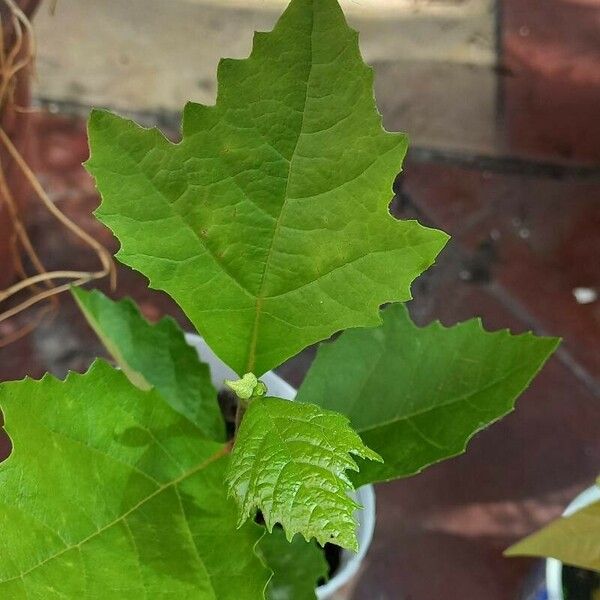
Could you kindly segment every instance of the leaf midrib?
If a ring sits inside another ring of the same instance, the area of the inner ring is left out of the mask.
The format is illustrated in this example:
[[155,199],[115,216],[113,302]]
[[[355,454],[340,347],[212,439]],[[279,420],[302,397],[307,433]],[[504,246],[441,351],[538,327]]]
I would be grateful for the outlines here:
[[368,432],[384,427],[415,418],[434,411],[438,409],[447,407],[460,402],[468,402],[469,399],[502,383],[512,375],[520,371],[527,370],[526,366],[518,365],[506,372],[503,376],[488,383],[474,391],[459,395],[450,399],[445,402],[419,410],[407,415],[397,415],[389,419],[364,428],[357,428],[356,431],[362,434]]
[[246,366],[245,371],[250,372],[254,371],[256,360],[256,346],[258,337],[260,317],[264,300],[264,292],[266,277],[272,257],[275,240],[278,235],[289,198],[288,199],[289,185],[294,161],[300,140],[302,136],[304,128],[306,111],[309,95],[310,83],[314,65],[313,54],[314,19],[314,4],[311,13],[311,32],[309,40],[309,51],[311,58],[307,77],[306,81],[301,123],[296,141],[290,156],[285,190],[283,196],[283,201],[280,212],[275,222],[273,229],[273,233],[267,253],[255,303],[255,312],[251,335],[248,346]]
[[[225,444],[222,448],[209,457],[201,463],[193,467],[172,481],[162,485],[149,495],[112,521],[81,540],[78,543],[69,545],[38,563],[32,567],[16,576],[6,579],[0,581],[0,585],[6,584],[23,578],[44,565],[74,549],[79,549],[86,543],[122,521],[135,512],[145,504],[172,486],[176,486],[185,480],[191,477],[230,452],[230,444]],[[186,518],[185,513],[182,513],[184,518]]]

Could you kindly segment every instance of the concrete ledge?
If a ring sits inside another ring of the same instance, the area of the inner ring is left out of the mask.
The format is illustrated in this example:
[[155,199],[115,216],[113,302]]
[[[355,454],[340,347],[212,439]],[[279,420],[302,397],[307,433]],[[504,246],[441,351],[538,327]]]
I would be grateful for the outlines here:
[[[109,106],[125,112],[179,111],[187,100],[213,104],[216,93],[215,73],[220,56],[245,57],[250,51],[253,30],[271,30],[287,0],[60,0],[54,17],[42,9],[35,20],[39,43],[37,93],[42,97],[75,104]],[[459,103],[449,113],[462,110],[465,87],[455,79],[460,72],[463,83],[468,79],[469,111],[477,125],[466,145],[484,152],[493,142],[494,78],[490,76],[495,54],[493,0],[341,0],[350,22],[361,33],[361,47],[367,62],[378,65],[377,84],[379,101],[389,125],[409,132],[413,140],[426,139],[428,144],[439,145],[450,141],[452,145],[466,134],[449,135],[446,127],[435,129],[448,115],[449,103]]]

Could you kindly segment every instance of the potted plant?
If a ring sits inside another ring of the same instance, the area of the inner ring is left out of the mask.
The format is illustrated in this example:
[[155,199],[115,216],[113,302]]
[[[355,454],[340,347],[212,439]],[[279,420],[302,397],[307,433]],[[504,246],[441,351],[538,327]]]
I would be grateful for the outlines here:
[[[155,129],[145,129],[105,111],[93,111],[89,123],[91,157],[87,165],[104,199],[96,214],[120,239],[119,260],[147,276],[152,287],[165,291],[180,305],[203,338],[186,338],[170,318],[149,325],[131,301],[114,302],[98,292],[72,292],[119,368],[97,359],[86,373],[1,384],[0,403],[14,450],[0,468],[0,523],[4,550],[0,558],[1,598],[169,598],[230,599],[334,597],[332,586],[315,590],[330,574],[320,549],[336,547],[364,554],[370,525],[366,519],[357,533],[356,512],[370,497],[362,486],[415,474],[431,464],[462,452],[474,433],[506,414],[557,345],[556,339],[485,331],[477,318],[446,329],[438,323],[416,328],[402,303],[410,299],[410,283],[432,264],[449,237],[412,221],[397,221],[388,212],[392,183],[407,149],[406,136],[384,132],[373,98],[371,70],[361,61],[356,33],[347,26],[337,0],[293,0],[271,33],[257,33],[249,59],[220,62],[218,99],[215,106],[186,105],[180,143],[172,144]],[[297,396],[270,372],[284,360],[344,329],[336,340],[323,343]],[[229,434],[217,398],[224,388],[235,394]]]
[[570,503],[561,517],[544,528],[514,545],[505,552],[509,556],[528,556],[549,557],[546,561],[545,576],[546,582],[545,589],[547,600],[597,600],[600,596],[600,487],[592,486],[581,493]]

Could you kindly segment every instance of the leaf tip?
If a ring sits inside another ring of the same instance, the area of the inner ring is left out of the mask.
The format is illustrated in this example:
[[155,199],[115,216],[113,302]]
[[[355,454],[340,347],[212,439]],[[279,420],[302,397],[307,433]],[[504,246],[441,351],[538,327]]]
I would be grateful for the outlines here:
[[[88,136],[91,147],[96,135],[105,128],[112,122],[119,120],[124,120],[123,118],[116,115],[108,110],[94,107],[90,112],[87,124]],[[83,164],[87,164],[91,162],[92,156]]]
[[525,556],[526,554],[522,548],[522,541],[520,541],[507,548],[502,552],[503,556],[510,557]]
[[106,115],[111,114],[105,109],[100,108],[96,107],[93,107],[90,112],[88,119],[88,128],[92,128],[96,126],[104,119]]

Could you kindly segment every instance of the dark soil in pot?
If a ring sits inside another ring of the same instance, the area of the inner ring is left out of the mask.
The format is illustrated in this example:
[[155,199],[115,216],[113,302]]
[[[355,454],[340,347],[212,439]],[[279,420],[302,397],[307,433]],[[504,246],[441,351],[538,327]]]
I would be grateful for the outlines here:
[[[223,389],[218,392],[218,400],[221,411],[225,421],[227,438],[229,441],[233,438],[235,430],[235,420],[237,405],[237,400],[234,394],[229,390]],[[341,553],[342,551],[340,547],[332,544],[325,544],[323,551],[327,562],[329,566],[328,576],[330,580],[337,572],[339,568],[341,560]],[[255,518],[256,522],[260,524],[265,524],[260,511]],[[320,581],[319,585],[324,584],[326,581]]]
[[563,566],[562,574],[563,588],[563,592],[565,600],[600,600],[600,573],[581,569],[569,566]]
[[232,391],[225,389],[223,389],[218,392],[218,398],[219,406],[225,422],[227,440],[229,441],[233,438],[235,431],[235,418],[237,406],[237,400]]
[[[338,546],[331,544],[326,543],[323,549],[325,556],[325,558],[329,566],[328,575],[328,579],[331,579],[337,572],[340,566],[342,549]],[[318,584],[319,585],[326,583],[325,581],[319,581]]]

